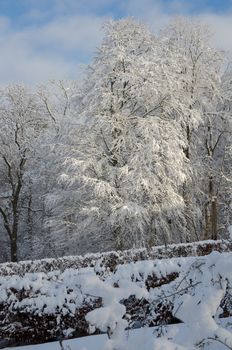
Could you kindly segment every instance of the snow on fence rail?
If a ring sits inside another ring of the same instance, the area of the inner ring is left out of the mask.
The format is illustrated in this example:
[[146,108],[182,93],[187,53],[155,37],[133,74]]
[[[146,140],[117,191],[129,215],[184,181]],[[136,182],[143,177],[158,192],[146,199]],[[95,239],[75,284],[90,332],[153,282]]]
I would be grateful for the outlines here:
[[[213,252],[209,256],[150,260],[122,262],[125,264],[114,263],[112,268],[106,264],[102,263],[107,254],[85,267],[69,268],[64,271],[58,270],[42,272],[28,272],[21,275],[7,275],[0,277],[0,339],[7,339],[14,344],[33,343],[42,342],[69,337],[77,337],[91,333],[108,332],[111,342],[126,329],[182,322],[186,323],[192,329],[197,327],[195,343],[203,341],[206,337],[218,337],[222,341],[232,342],[229,334],[218,328],[217,322],[218,318],[232,315],[232,252],[225,253]],[[222,243],[217,243],[218,250],[222,248]],[[206,242],[204,247],[210,244],[212,249],[212,243]]]
[[11,262],[0,264],[0,276],[4,276],[16,274],[21,276],[30,272],[47,272],[57,270],[63,271],[69,268],[74,268],[93,267],[100,262],[102,266],[110,268],[113,271],[118,264],[122,264],[130,262],[134,262],[144,260],[170,258],[175,257],[198,256],[203,256],[215,251],[223,252],[232,251],[232,241],[224,240],[209,240],[197,242],[178,244],[173,244],[166,246],[156,246],[149,249],[144,248],[138,249],[132,249],[120,252],[114,252],[116,251],[109,252],[90,254],[83,256],[70,256],[58,258],[53,258],[29,261],[23,261],[16,263]]

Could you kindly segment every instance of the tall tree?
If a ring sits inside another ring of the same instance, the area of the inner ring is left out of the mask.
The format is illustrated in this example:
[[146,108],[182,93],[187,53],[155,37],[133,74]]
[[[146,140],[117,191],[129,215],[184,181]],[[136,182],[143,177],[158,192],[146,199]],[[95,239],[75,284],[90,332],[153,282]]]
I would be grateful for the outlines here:
[[77,115],[79,107],[78,101],[79,91],[77,82],[73,81],[53,81],[38,88],[38,95],[43,106],[44,112],[50,121],[50,126],[43,138],[43,143],[40,148],[40,154],[38,155],[39,171],[37,171],[38,179],[37,183],[38,191],[42,197],[42,205],[43,211],[42,226],[45,233],[44,238],[44,243],[42,254],[45,256],[58,256],[66,254],[78,254],[77,243],[77,236],[72,228],[73,227],[71,218],[67,209],[70,205],[76,212],[78,209],[77,203],[73,201],[72,191],[67,189],[67,186],[63,186],[59,178],[62,170],[62,164],[68,155],[76,152],[75,145],[75,134],[72,132],[78,127],[79,129]]
[[36,139],[45,126],[45,122],[40,112],[40,107],[36,96],[23,86],[17,85],[13,86],[9,86],[1,90],[0,97],[0,118],[1,122],[0,139],[0,176],[1,180],[0,191],[0,216],[10,243],[10,255],[12,261],[17,261],[18,257],[18,245],[19,227],[22,221],[23,203],[23,196],[25,196],[29,188],[28,173],[30,161],[33,157],[36,144]]
[[181,125],[185,134],[186,141],[184,151],[192,169],[192,174],[188,181],[184,183],[183,194],[186,206],[186,238],[191,240],[195,238],[202,239],[205,231],[207,237],[215,238],[215,210],[211,208],[215,206],[214,182],[217,181],[217,176],[212,175],[215,170],[214,160],[219,144],[221,130],[217,133],[217,129],[223,129],[225,125],[218,112],[218,104],[221,97],[221,67],[223,60],[223,54],[210,46],[211,35],[208,27],[196,21],[183,18],[178,18],[169,25],[164,32],[164,37],[168,39],[167,43],[171,52],[169,53],[175,57],[176,63],[174,67],[180,76],[177,78],[181,85],[179,92],[179,96],[186,107],[181,118]]
[[78,207],[68,205],[65,209],[71,218],[78,216],[76,223],[79,231],[90,235],[94,232],[95,238],[98,242],[98,249],[123,249],[127,247],[153,244],[158,241],[166,241],[170,231],[170,221],[175,221],[177,227],[183,225],[182,218],[183,202],[178,190],[185,177],[183,170],[185,159],[183,151],[182,137],[179,133],[178,123],[173,116],[179,113],[180,104],[173,97],[176,85],[170,70],[170,61],[163,62],[163,48],[159,41],[150,33],[146,27],[130,19],[107,23],[105,30],[105,38],[96,58],[89,69],[89,73],[84,85],[82,102],[83,110],[80,118],[86,122],[75,130],[75,152],[66,158],[64,173],[62,177],[62,185],[71,189],[72,203],[78,203]]

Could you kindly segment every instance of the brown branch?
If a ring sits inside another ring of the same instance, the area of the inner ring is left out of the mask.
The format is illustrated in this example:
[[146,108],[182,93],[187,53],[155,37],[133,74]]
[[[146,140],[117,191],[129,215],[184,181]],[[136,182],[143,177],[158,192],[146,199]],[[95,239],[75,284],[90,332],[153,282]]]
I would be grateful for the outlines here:
[[54,122],[56,125],[57,123],[56,118],[54,116],[49,106],[47,97],[42,97],[42,101],[44,102],[46,109],[49,115]]
[[12,191],[14,195],[15,189],[14,181],[13,179],[11,166],[7,159],[5,155],[2,155],[2,157],[8,169],[8,179],[12,188]]
[[16,123],[15,138],[15,142],[18,147],[19,151],[20,149],[21,148],[19,143],[18,138],[19,127],[17,121]]
[[3,218],[4,222],[4,226],[8,234],[10,239],[12,239],[12,233],[10,227],[9,221],[8,220],[7,215],[1,207],[0,208],[0,212]]
[[219,336],[214,336],[216,337],[208,337],[205,339],[213,340],[218,342],[222,344],[228,348],[228,349],[232,350],[232,347],[231,347],[224,342],[217,337]]
[[59,81],[59,86],[62,90],[66,99],[66,101],[63,112],[63,116],[66,116],[67,111],[68,107],[69,99],[67,92],[67,91],[64,86],[62,82],[63,81]]
[[156,110],[160,108],[165,100],[169,97],[168,95],[164,97],[158,104],[159,105],[157,105],[151,109],[147,111],[147,112],[142,115],[142,118],[146,117],[147,115]]
[[225,131],[222,131],[219,135],[216,142],[215,143],[215,144],[212,149],[213,152],[213,154],[222,136],[224,135]]

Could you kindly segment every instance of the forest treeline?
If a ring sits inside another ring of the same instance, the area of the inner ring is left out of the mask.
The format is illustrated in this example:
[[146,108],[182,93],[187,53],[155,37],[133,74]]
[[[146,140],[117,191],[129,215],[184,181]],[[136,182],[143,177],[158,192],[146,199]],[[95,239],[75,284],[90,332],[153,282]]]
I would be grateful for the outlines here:
[[154,35],[146,26],[130,18],[109,22],[104,26],[105,35],[101,45],[87,70],[84,78],[79,81],[54,81],[32,90],[22,85],[11,85],[0,89],[0,261],[30,259],[112,250],[121,250],[134,247],[149,247],[154,245],[222,238],[228,235],[231,219],[232,111],[232,67],[224,53],[212,47],[210,30],[203,24],[187,19],[179,18],[168,24],[158,35]]

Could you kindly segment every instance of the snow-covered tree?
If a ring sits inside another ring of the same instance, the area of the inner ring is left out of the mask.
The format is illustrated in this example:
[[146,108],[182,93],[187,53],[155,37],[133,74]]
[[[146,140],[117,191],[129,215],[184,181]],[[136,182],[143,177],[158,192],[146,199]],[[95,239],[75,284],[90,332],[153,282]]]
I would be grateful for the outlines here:
[[44,256],[54,256],[68,254],[74,254],[78,252],[77,247],[77,237],[70,228],[71,220],[67,209],[70,205],[74,210],[77,210],[77,205],[73,200],[72,193],[65,186],[61,185],[59,179],[62,169],[62,164],[68,155],[75,151],[72,129],[76,129],[78,120],[75,116],[77,115],[79,87],[77,83],[73,81],[53,81],[45,85],[39,87],[38,94],[43,106],[44,112],[50,120],[50,126],[43,138],[37,161],[39,164],[39,170],[37,173],[39,176],[37,184],[42,200],[43,216],[41,224],[44,232],[44,243],[41,247],[41,254]]
[[231,191],[232,177],[232,115],[231,111],[232,105],[232,68],[230,63],[222,76],[221,89],[221,97],[217,107],[217,122],[214,126],[213,130],[210,134],[210,138],[214,143],[212,155],[213,161],[214,161],[212,169],[213,186],[212,187],[215,204],[217,211],[216,219],[217,229],[220,236],[225,237],[228,233],[228,228],[231,224],[232,212],[232,205],[231,207],[232,199]]
[[[218,105],[221,98],[221,67],[223,60],[223,54],[210,46],[211,35],[208,27],[196,21],[182,18],[178,18],[169,25],[163,33],[164,37],[168,39],[167,43],[171,52],[176,61],[176,68],[179,75],[178,80],[182,85],[179,91],[179,97],[186,108],[182,116],[181,125],[185,134],[186,144],[184,151],[189,161],[192,171],[192,175],[187,182],[184,183],[183,194],[186,205],[186,212],[187,232],[189,239],[201,239],[204,231],[206,237],[216,238],[216,227],[214,222],[215,212],[211,207],[216,205],[214,201],[215,193],[213,189],[219,179],[220,175],[215,173],[215,158],[220,146],[219,142],[226,124],[218,110]],[[220,167],[218,163],[216,167]]]
[[153,35],[148,28],[132,19],[109,21],[105,26],[105,37],[82,82],[55,82],[42,86],[34,94],[21,86],[12,86],[0,91],[0,115],[2,127],[0,133],[0,206],[1,244],[11,246],[11,260],[17,260],[17,251],[20,246],[20,258],[28,258],[83,253],[90,251],[128,248],[134,246],[148,246],[158,243],[176,242],[223,236],[231,220],[231,197],[228,193],[231,182],[231,100],[231,68],[222,77],[223,54],[211,46],[209,28],[193,20],[178,18],[170,23],[158,36]]
[[[23,222],[23,211],[30,210],[30,162],[33,158],[36,145],[36,139],[46,126],[46,122],[41,113],[39,104],[36,96],[23,86],[17,85],[9,86],[1,90],[0,95],[0,118],[1,122],[0,139],[0,177],[1,181],[0,188],[0,219],[10,244],[10,255],[12,261],[17,261],[18,257],[18,250],[19,232]],[[26,234],[24,231],[21,241],[25,238]]]
[[83,85],[82,112],[79,118],[86,123],[79,123],[79,127],[72,130],[74,142],[73,152],[66,158],[64,171],[60,181],[64,187],[69,189],[72,201],[65,209],[72,224],[76,225],[78,231],[87,234],[92,245],[94,239],[98,249],[122,248],[153,244],[159,240],[166,242],[170,231],[171,222],[179,228],[183,224],[182,219],[183,201],[178,191],[185,178],[183,169],[185,161],[183,150],[182,136],[179,132],[177,116],[180,112],[180,104],[172,96],[178,84],[172,75],[169,59],[163,60],[163,46],[144,26],[130,19],[107,23],[105,30],[105,38],[96,58],[91,66],[86,80]]
[[83,98],[78,99],[78,112],[74,116],[79,126],[70,130],[68,134],[73,143],[69,153],[65,152],[65,164],[63,174],[60,180],[64,190],[62,196],[57,196],[53,219],[53,226],[58,219],[61,225],[72,227],[71,231],[82,233],[82,245],[86,245],[89,239],[96,249],[124,248],[133,245],[148,244],[169,239],[176,241],[200,239],[204,237],[216,238],[217,234],[218,206],[215,199],[221,180],[220,156],[225,146],[224,132],[228,127],[228,118],[223,111],[223,92],[221,80],[222,53],[210,47],[210,34],[208,28],[198,22],[178,18],[165,29],[160,37],[153,36],[146,27],[130,19],[108,22],[105,28],[105,37],[83,85]]

